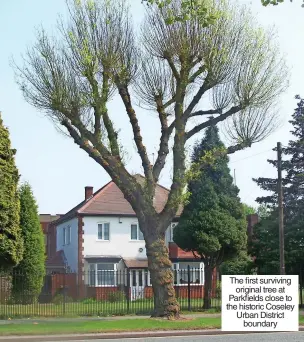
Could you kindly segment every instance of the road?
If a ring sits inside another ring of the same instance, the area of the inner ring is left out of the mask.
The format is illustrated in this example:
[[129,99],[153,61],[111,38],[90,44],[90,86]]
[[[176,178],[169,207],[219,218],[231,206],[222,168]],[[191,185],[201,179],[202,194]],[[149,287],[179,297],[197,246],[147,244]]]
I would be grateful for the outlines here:
[[[185,342],[198,342],[203,340],[205,342],[263,342],[304,342],[304,332],[295,332],[293,333],[266,333],[262,334],[258,333],[252,334],[229,335],[207,336],[202,335],[198,336],[180,337],[167,337],[145,338],[137,338],[125,339],[126,342]],[[70,342],[114,342],[119,340],[117,339],[103,339],[95,340],[89,339],[91,340],[73,341],[67,341]]]

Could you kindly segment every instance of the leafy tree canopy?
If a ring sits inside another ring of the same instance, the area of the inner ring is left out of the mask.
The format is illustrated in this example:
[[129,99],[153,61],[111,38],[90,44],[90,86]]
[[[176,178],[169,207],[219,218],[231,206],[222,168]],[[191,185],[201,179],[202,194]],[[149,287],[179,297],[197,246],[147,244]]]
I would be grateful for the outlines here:
[[[290,270],[304,261],[304,231],[303,227],[304,199],[304,166],[303,162],[304,150],[304,100],[298,96],[295,98],[299,100],[290,122],[293,127],[291,133],[295,139],[289,141],[288,146],[282,149],[283,162],[282,160],[283,177],[282,181],[283,185],[284,215],[284,228],[286,267]],[[253,250],[252,254],[256,257],[256,264],[261,267],[275,268],[278,273],[279,259],[279,248],[277,196],[277,178],[264,178],[255,179],[256,183],[264,190],[268,191],[267,195],[256,199],[266,213],[262,219],[258,226],[254,228]],[[268,162],[277,168],[277,160],[268,160]]]
[[15,162],[15,156],[16,150],[12,149],[8,129],[4,125],[0,114],[0,269],[7,270],[13,267],[21,261],[23,252],[23,244],[19,222],[19,201],[17,189],[19,177],[18,171]]
[[25,183],[19,188],[20,202],[20,224],[22,231],[22,235],[24,242],[24,248],[23,259],[14,270],[13,285],[13,293],[14,299],[19,301],[24,304],[34,303],[38,298],[43,284],[45,273],[45,254],[44,235],[40,223],[37,204],[29,184]]
[[[68,0],[69,18],[66,22],[59,22],[59,35],[48,36],[44,30],[38,31],[37,40],[23,58],[24,65],[16,66],[17,79],[26,100],[41,111],[45,111],[55,124],[71,136],[74,142],[103,167],[131,205],[137,217],[146,242],[148,261],[155,298],[155,315],[178,315],[178,306],[174,292],[171,264],[165,242],[164,236],[183,199],[183,192],[186,185],[186,145],[195,135],[210,126],[226,121],[231,144],[225,151],[225,155],[246,148],[268,136],[276,125],[276,112],[272,104],[286,87],[286,66],[275,45],[272,32],[264,32],[255,22],[247,7],[236,7],[233,2],[217,0],[191,1],[196,7],[188,9],[183,0],[151,1],[139,31],[134,27],[126,0]],[[109,103],[113,95],[124,105],[119,117],[125,117],[130,125],[129,133],[136,146],[145,179],[142,183],[128,171],[124,158],[124,148],[125,142]],[[156,159],[152,166],[135,104],[140,101],[141,106],[154,112],[159,124],[159,139]],[[171,142],[173,162],[172,182],[167,202],[161,212],[156,211],[153,204],[156,185],[169,158]],[[210,107],[199,107],[207,95],[212,99]],[[217,197],[217,207],[225,199]],[[205,183],[214,191],[211,180]],[[227,215],[223,208],[221,215]]]
[[253,214],[256,214],[256,210],[255,208],[244,203],[243,204],[243,211],[244,209],[245,216]]

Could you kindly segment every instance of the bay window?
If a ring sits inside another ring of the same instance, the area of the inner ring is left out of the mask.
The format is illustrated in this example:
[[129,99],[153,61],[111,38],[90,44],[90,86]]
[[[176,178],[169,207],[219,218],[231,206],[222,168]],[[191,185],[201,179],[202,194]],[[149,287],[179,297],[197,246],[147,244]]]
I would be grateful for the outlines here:
[[111,263],[99,263],[95,264],[90,264],[89,269],[89,285],[98,287],[117,286],[117,264]]
[[[174,285],[187,285],[188,283],[188,276],[190,279],[190,284],[193,285],[197,284],[200,285],[204,285],[204,264],[202,263],[197,262],[193,262],[190,264],[186,262],[182,262],[178,263],[173,263],[172,267],[174,276]],[[188,271],[188,265],[190,265],[189,273]]]

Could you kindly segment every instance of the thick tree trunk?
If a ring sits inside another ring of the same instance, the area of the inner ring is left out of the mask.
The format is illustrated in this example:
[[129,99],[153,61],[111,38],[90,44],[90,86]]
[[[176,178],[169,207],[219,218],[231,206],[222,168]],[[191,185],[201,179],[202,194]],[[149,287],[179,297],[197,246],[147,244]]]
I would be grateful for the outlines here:
[[211,302],[212,284],[212,279],[213,269],[211,266],[207,265],[206,264],[204,272],[205,276],[204,275],[205,280],[204,285],[204,298],[203,309],[210,309],[211,307]]
[[154,309],[152,317],[167,317],[170,319],[175,319],[179,317],[179,305],[175,296],[175,290],[173,284],[173,273],[171,267],[171,262],[169,258],[169,254],[168,249],[165,243],[165,234],[158,235],[152,233],[151,226],[149,230],[153,235],[146,240],[146,245],[148,261],[148,265],[150,273],[154,296]]

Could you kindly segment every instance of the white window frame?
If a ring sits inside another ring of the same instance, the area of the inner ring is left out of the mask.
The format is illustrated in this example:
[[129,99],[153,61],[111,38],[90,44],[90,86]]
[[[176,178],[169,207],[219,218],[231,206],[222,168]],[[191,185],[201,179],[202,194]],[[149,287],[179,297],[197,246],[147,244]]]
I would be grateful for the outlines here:
[[[88,285],[91,287],[117,287],[117,263],[107,262],[99,262],[97,263],[90,263],[89,266],[88,271],[89,269],[88,280]],[[112,270],[105,270],[108,272],[114,272],[114,284],[112,285],[108,285],[104,284],[102,285],[98,285],[98,265],[101,264],[109,264],[114,265],[114,269]],[[96,285],[92,285],[90,281],[91,274],[89,273],[91,272],[95,272],[95,284]],[[91,269],[91,265],[95,265],[94,266],[95,271],[92,271]]]
[[[130,228],[130,241],[133,242],[143,242],[145,241],[143,237],[143,239],[139,239],[139,235],[140,233],[143,234],[140,230],[139,225],[137,222],[133,222],[135,223],[131,223]],[[132,239],[132,226],[133,226],[136,225],[137,229],[137,234],[136,239]]]
[[62,229],[63,235],[63,246],[70,245],[71,241],[71,226],[66,226],[68,227],[63,227],[63,231]]
[[[97,225],[97,241],[101,241],[106,242],[110,241],[111,237],[111,227],[110,222],[98,222]],[[109,228],[109,239],[107,240],[104,239],[105,234],[104,233],[104,225],[107,224],[108,224]],[[99,238],[99,225],[102,225],[102,239]]]
[[[172,263],[172,272],[177,271],[177,284],[174,284],[174,286],[187,286],[187,282],[183,284],[180,284],[180,277],[179,275],[181,271],[179,270],[184,270],[181,272],[186,272],[185,269],[180,269],[180,263],[178,262],[174,262],[176,263]],[[199,267],[199,277],[200,283],[191,283],[190,286],[204,286],[204,263],[202,262],[200,262]],[[191,266],[191,262],[189,262],[190,268],[191,269],[193,269]],[[197,269],[198,268],[194,268],[196,271]],[[188,263],[186,262],[181,262],[184,263]]]
[[170,225],[170,233],[169,242],[174,242],[173,239],[173,231],[175,227],[176,227],[178,223],[176,222],[172,222]]

